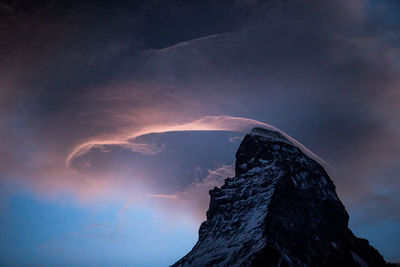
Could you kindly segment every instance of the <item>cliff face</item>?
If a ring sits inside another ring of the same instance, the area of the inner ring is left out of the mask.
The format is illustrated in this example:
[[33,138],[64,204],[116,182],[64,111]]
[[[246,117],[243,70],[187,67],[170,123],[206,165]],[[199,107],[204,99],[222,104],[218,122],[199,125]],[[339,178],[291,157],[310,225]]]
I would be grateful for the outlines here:
[[226,179],[223,186],[210,191],[211,199],[206,221],[201,224],[199,231],[199,241],[187,255],[177,262],[174,266],[385,266],[386,262],[376,249],[370,246],[367,240],[355,237],[348,227],[349,216],[335,191],[335,186],[321,165],[309,157],[280,133],[255,127],[243,140],[236,155],[235,177]]

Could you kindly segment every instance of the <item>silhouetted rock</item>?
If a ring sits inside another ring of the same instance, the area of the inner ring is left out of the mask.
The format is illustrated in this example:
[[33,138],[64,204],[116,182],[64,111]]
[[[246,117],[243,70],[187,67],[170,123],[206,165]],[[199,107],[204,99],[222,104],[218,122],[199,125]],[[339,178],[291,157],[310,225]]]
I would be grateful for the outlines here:
[[255,127],[243,140],[236,154],[235,177],[226,179],[223,186],[210,191],[211,199],[206,221],[201,224],[199,231],[199,241],[187,255],[177,262],[173,266],[384,266],[388,265],[378,251],[371,246],[367,240],[356,237],[348,227],[349,216],[335,191],[335,186],[322,166],[304,153],[287,138],[275,131]]

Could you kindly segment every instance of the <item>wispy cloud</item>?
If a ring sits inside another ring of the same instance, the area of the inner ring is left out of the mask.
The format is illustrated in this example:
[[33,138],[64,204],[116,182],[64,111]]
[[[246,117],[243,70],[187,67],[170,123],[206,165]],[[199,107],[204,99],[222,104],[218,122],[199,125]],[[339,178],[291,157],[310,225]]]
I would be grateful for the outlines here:
[[174,195],[160,194],[148,194],[149,197],[163,198],[168,199],[176,199],[177,197],[177,195],[173,194]]
[[[157,202],[189,203],[196,214],[204,211],[208,201],[207,187],[213,186],[220,178],[208,180],[209,171],[232,164],[240,137],[253,126],[278,127],[333,166],[330,173],[345,204],[366,209],[369,214],[379,214],[379,219],[391,217],[394,210],[381,208],[399,203],[397,182],[399,150],[400,85],[399,18],[399,4],[395,1],[308,1],[232,1],[233,10],[205,1],[207,12],[197,12],[193,25],[203,20],[211,23],[199,23],[210,28],[187,33],[188,39],[166,34],[171,40],[156,39],[157,47],[151,38],[160,26],[167,33],[176,26],[173,20],[151,24],[154,12],[163,10],[157,1],[133,7],[128,5],[109,8],[95,4],[72,4],[73,8],[67,10],[51,1],[25,9],[19,9],[25,1],[1,4],[0,53],[3,67],[0,71],[0,179],[2,183],[13,183],[41,195],[56,198],[64,193],[73,194],[80,202],[118,199],[127,204],[123,210],[141,199]],[[174,4],[168,7],[169,14],[189,14],[190,0],[182,10]],[[375,192],[383,187],[391,187],[394,192]],[[363,199],[379,204],[362,206]],[[202,131],[202,135],[195,135],[190,131]],[[229,135],[223,131],[240,132]],[[133,203],[132,196],[139,196]],[[213,137],[206,131],[213,131]]]

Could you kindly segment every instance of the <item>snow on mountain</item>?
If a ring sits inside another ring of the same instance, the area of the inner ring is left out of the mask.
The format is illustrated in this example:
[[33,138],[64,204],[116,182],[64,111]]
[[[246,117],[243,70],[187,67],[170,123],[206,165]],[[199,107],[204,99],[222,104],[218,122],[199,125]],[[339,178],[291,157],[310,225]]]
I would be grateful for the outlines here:
[[235,177],[226,179],[224,185],[210,191],[210,203],[206,221],[201,224],[199,231],[199,240],[190,252],[173,266],[386,266],[387,264],[377,250],[370,246],[367,240],[356,238],[348,227],[349,216],[335,191],[335,186],[320,163],[293,139],[282,132],[271,129],[255,127],[243,140],[236,154]]

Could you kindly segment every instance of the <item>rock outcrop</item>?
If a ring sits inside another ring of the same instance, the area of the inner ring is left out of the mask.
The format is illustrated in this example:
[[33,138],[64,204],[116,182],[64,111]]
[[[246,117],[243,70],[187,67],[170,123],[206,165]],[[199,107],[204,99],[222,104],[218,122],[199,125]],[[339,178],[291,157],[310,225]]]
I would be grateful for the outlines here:
[[291,141],[278,132],[255,127],[243,140],[236,154],[235,177],[226,179],[223,186],[210,191],[211,199],[206,221],[201,224],[199,231],[199,241],[187,255],[177,262],[174,266],[371,266],[386,266],[387,264],[378,251],[371,246],[367,240],[356,237],[348,227],[349,216],[335,191],[335,186],[322,166],[304,153]]

